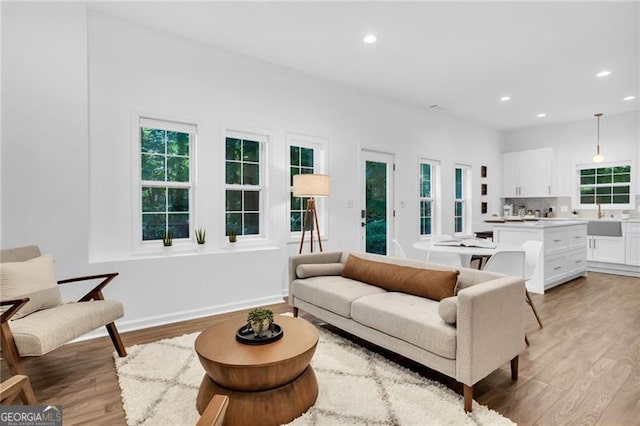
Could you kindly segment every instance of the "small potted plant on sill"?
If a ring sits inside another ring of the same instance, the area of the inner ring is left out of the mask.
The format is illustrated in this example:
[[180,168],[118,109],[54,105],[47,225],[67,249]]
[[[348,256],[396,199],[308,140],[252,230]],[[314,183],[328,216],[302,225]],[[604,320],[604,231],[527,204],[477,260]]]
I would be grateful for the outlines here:
[[165,253],[169,253],[172,246],[173,237],[171,231],[167,230],[164,234],[162,238],[162,241]]
[[237,240],[237,235],[235,231],[231,229],[227,231],[228,237],[230,243],[235,243]]
[[255,308],[248,312],[247,326],[252,329],[257,337],[262,337],[266,331],[270,330],[273,323],[274,314],[272,310],[264,308]]
[[172,234],[170,230],[166,230],[162,238],[163,246],[166,247],[171,247],[172,245],[173,238]]
[[195,233],[196,241],[199,246],[203,246],[206,242],[206,229],[204,228],[199,228],[195,230]]

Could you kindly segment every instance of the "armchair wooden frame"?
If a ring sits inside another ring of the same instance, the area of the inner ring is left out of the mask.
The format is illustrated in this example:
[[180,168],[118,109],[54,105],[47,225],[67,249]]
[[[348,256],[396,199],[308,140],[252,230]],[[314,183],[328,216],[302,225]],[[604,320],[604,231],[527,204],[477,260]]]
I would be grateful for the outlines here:
[[36,399],[28,377],[24,375],[15,375],[0,384],[0,403],[3,405],[7,405],[12,403],[19,394],[24,405],[34,405],[38,403]]
[[[15,375],[27,375],[22,362],[33,357],[24,357],[20,356],[19,352],[9,325],[9,320],[23,305],[29,301],[29,298],[23,298],[3,301],[0,301],[0,306],[10,306],[5,312],[0,315],[0,342],[3,356],[5,359],[11,372]],[[59,285],[68,283],[91,280],[103,279],[99,284],[78,300],[78,302],[87,302],[93,300],[105,300],[101,290],[120,274],[116,272],[65,279],[57,282]],[[123,357],[127,355],[125,348],[115,324],[113,322],[106,325],[106,329],[119,356]]]
[[222,426],[226,412],[229,402],[229,396],[217,394],[213,397],[205,410],[197,422],[195,426]]

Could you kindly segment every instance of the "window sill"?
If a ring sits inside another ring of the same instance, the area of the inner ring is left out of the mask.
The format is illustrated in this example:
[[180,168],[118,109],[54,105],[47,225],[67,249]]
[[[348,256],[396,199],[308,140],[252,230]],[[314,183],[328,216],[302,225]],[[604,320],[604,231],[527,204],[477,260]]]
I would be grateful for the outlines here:
[[163,247],[147,247],[130,255],[111,256],[99,255],[89,261],[90,264],[133,261],[164,258],[174,258],[190,256],[211,255],[222,255],[232,253],[259,252],[263,251],[280,250],[281,248],[271,242],[263,241],[259,242],[253,241],[239,241],[235,243],[230,243],[226,241],[217,245],[213,243],[208,243],[203,245],[199,245],[195,243],[171,246],[167,248]]

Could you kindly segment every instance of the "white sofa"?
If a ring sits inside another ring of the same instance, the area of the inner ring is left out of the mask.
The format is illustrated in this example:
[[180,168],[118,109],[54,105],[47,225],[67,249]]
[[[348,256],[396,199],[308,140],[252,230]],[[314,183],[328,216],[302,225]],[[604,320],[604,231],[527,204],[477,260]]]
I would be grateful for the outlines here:
[[289,266],[290,278],[289,301],[296,317],[301,309],[345,331],[406,357],[455,379],[463,384],[465,412],[472,409],[473,385],[506,363],[511,362],[512,379],[517,380],[518,356],[525,348],[524,312],[525,290],[524,281],[519,278],[465,268],[454,268],[459,271],[456,289],[457,295],[440,302],[409,294],[387,291],[379,287],[341,276],[341,271],[350,253],[363,259],[409,267],[438,270],[455,270],[450,267],[418,261],[363,253],[327,252],[323,253],[291,256]]

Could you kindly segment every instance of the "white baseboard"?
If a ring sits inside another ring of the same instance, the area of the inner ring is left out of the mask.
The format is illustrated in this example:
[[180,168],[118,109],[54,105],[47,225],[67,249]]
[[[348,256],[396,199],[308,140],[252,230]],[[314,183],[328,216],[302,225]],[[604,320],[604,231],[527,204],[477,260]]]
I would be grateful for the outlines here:
[[[163,325],[199,318],[233,312],[240,310],[279,303],[283,303],[283,294],[265,297],[238,302],[185,311],[131,320],[120,321],[116,321],[119,332],[122,333]],[[107,336],[106,328],[103,327],[99,329],[79,337],[68,343],[73,343],[92,339],[100,337]]]
[[640,277],[640,266],[620,264],[616,264],[600,262],[588,261],[587,264],[587,269],[588,271],[627,276]]

